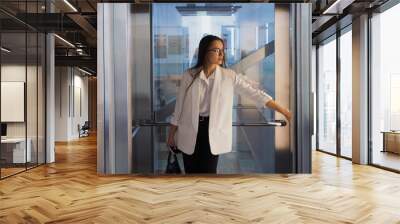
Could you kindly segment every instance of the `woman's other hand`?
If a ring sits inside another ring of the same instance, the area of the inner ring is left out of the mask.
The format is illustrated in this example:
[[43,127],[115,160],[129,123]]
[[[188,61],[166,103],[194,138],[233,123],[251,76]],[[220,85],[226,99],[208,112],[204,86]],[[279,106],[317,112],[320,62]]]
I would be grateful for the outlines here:
[[167,141],[167,145],[169,149],[170,151],[171,149],[172,148],[176,148],[175,135],[177,128],[177,126],[173,125],[171,125],[169,131],[169,133]]

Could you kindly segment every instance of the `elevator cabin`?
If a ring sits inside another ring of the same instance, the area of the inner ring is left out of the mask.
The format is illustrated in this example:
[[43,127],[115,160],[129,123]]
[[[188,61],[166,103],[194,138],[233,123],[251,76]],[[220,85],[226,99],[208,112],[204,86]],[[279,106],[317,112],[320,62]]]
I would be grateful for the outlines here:
[[[237,3],[153,3],[144,4],[128,3],[107,3],[99,4],[98,17],[98,83],[99,96],[98,103],[99,110],[98,133],[98,172],[106,174],[134,173],[151,174],[161,174],[165,171],[169,151],[166,144],[169,122],[174,109],[178,89],[182,74],[196,63],[199,40],[208,33],[224,39],[226,66],[243,75],[250,84],[264,90],[280,104],[293,112],[293,120],[289,122],[285,121],[283,116],[270,109],[257,106],[252,99],[236,94],[232,110],[233,120],[233,143],[232,152],[219,155],[218,174],[257,173],[306,173],[311,171],[310,163],[311,142],[312,94],[310,90],[311,4]],[[184,164],[178,154],[181,166]]]

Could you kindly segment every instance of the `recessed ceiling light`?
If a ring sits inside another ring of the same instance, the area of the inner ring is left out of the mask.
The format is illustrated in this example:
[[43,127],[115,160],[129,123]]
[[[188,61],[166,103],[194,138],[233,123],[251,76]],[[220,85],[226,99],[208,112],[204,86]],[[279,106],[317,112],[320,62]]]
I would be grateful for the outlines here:
[[324,10],[322,14],[342,14],[344,9],[353,3],[356,0],[337,0],[331,4],[328,8]]
[[56,34],[53,35],[65,43],[73,48],[75,48],[75,45],[74,45],[70,42],[60,36]]
[[1,51],[3,51],[7,53],[10,53],[12,51],[4,47],[1,47]]
[[78,11],[68,0],[64,0],[64,1],[73,11],[78,12]]
[[93,74],[89,72],[78,67],[78,71],[79,70],[84,73],[90,76],[94,75]]

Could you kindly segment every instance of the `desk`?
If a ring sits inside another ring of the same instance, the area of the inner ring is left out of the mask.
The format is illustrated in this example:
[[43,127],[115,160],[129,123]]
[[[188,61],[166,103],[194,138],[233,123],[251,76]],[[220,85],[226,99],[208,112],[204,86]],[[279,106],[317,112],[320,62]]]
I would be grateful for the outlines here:
[[380,132],[383,133],[383,152],[390,152],[400,154],[400,131],[388,131],[384,132]]
[[22,163],[31,162],[31,139],[28,138],[26,142],[28,143],[26,149],[27,149],[25,152],[25,138],[8,138],[4,139],[1,139],[2,150],[1,153],[2,157],[9,163]]

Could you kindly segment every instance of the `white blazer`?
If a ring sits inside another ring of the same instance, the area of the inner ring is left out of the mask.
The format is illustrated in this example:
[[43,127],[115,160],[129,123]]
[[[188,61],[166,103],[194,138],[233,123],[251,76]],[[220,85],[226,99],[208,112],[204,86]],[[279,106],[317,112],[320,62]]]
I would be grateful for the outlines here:
[[[211,153],[215,155],[231,152],[232,148],[232,125],[233,103],[233,95],[234,91],[248,97],[256,102],[259,107],[265,107],[265,104],[273,98],[263,91],[254,87],[248,83],[242,75],[236,73],[232,70],[218,66],[216,69],[214,83],[211,92],[209,127],[209,138]],[[173,115],[170,123],[178,127],[175,137],[175,141],[179,149],[185,153],[190,155],[194,152],[198,129],[200,100],[199,87],[201,79],[197,78],[187,92],[186,97],[184,97],[186,90],[193,78],[189,70],[183,74],[179,89]]]

